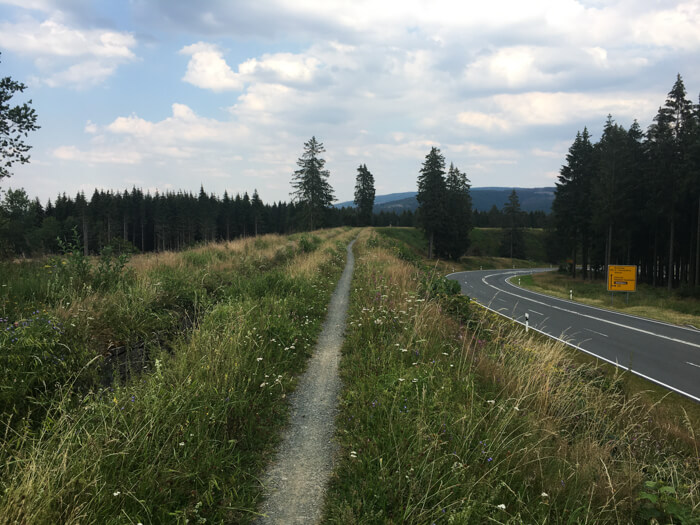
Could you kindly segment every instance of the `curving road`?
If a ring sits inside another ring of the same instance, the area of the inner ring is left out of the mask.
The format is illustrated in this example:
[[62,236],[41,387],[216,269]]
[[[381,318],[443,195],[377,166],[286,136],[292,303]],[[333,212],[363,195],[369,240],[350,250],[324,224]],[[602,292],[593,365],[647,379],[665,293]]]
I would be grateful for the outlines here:
[[461,284],[462,293],[491,310],[525,325],[525,313],[529,314],[529,327],[575,348],[595,356],[699,402],[700,398],[700,331],[656,321],[601,309],[541,294],[520,288],[507,281],[512,276],[517,283],[517,275],[549,270],[543,269],[529,270],[488,270],[456,273],[446,276]]

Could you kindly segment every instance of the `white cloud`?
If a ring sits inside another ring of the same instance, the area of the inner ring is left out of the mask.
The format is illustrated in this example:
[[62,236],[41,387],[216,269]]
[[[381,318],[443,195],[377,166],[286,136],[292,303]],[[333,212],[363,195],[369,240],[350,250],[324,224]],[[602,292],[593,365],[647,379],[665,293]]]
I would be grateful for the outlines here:
[[496,115],[475,111],[465,111],[458,114],[457,119],[461,124],[479,129],[482,129],[486,131],[505,131],[510,129],[511,125],[507,120]]
[[682,2],[673,8],[650,12],[641,14],[632,24],[634,37],[639,41],[658,46],[663,46],[675,50],[679,49],[693,51],[700,49],[700,4],[696,1]]
[[297,55],[290,53],[265,54],[260,60],[253,58],[246,61],[239,66],[239,74],[269,80],[274,82],[287,83],[308,83],[312,81],[316,72],[320,65],[320,61],[316,57]]
[[100,29],[83,29],[70,27],[50,18],[42,22],[29,18],[18,23],[4,22],[0,23],[0,47],[34,58],[36,65],[42,74],[38,80],[51,87],[66,85],[80,89],[90,87],[101,83],[115,72],[118,66],[135,58],[132,50],[136,45],[136,40],[131,33]]
[[136,39],[129,33],[98,29],[85,30],[68,27],[52,19],[41,22],[31,19],[16,24],[6,22],[0,23],[0,46],[21,53],[36,56],[50,56],[71,57],[90,56],[106,58],[131,59],[135,57],[131,49],[136,46]]
[[88,151],[82,151],[74,146],[61,146],[53,150],[53,156],[59,160],[83,162],[90,164],[137,164],[141,162],[142,158],[139,153],[132,151],[108,149],[95,149]]
[[583,119],[593,119],[596,124],[610,114],[616,117],[632,118],[651,114],[658,105],[658,94],[651,96],[644,93],[594,93],[538,92],[529,92],[520,94],[502,94],[491,97],[499,115],[516,126],[560,125]]
[[201,42],[181,48],[180,53],[191,56],[185,75],[182,80],[204,89],[210,89],[217,92],[231,90],[239,90],[244,86],[238,74],[233,72],[224,59],[222,52],[214,45]]

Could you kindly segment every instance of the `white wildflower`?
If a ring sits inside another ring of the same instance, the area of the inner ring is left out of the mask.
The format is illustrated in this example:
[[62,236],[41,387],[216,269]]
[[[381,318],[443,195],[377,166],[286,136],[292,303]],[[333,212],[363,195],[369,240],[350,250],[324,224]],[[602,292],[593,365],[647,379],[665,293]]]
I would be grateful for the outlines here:
[[546,498],[550,497],[549,496],[546,492],[542,492],[541,495],[541,497]]
[[398,381],[401,382],[405,381],[405,379],[403,378],[399,378]]
[[113,496],[115,496],[115,497],[120,495],[121,493],[121,492],[117,490],[118,491],[113,492]]
[[184,442],[180,442],[179,445],[180,447],[184,447],[185,445],[185,443]]
[[262,357],[258,357],[256,360],[259,362],[263,360],[263,359]]
[[500,504],[496,506],[498,507],[496,508],[499,508],[501,510],[506,510],[506,508],[505,504]]
[[489,404],[493,404],[491,405],[495,404],[495,400],[488,400],[487,403]]
[[351,451],[350,454],[350,458],[354,459],[357,458],[357,454],[356,451]]

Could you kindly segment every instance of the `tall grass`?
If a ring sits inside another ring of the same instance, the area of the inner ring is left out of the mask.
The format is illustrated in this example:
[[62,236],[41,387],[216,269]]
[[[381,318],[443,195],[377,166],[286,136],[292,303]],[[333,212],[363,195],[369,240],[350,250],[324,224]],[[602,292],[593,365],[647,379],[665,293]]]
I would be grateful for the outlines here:
[[[157,352],[162,346],[172,347],[172,341],[196,322],[201,312],[225,298],[238,295],[254,276],[283,266],[303,251],[297,241],[273,235],[218,244],[212,243],[177,254],[169,252],[134,257],[126,266],[110,273],[107,280],[102,260],[84,257],[76,250],[61,257],[26,263],[2,263],[0,295],[0,347],[4,348],[0,356],[0,413],[25,415],[32,405],[40,407],[46,404],[40,398],[53,395],[54,384],[61,384],[91,361],[91,369],[82,371],[79,384],[95,384],[101,375],[100,366],[104,360],[95,356],[109,356],[114,348],[145,345],[146,352]],[[343,230],[332,230],[324,235],[339,235]],[[42,330],[47,326],[57,327],[53,332]],[[108,287],[101,286],[105,281],[110,283]]]
[[[38,427],[12,421],[13,416],[5,416],[0,432],[0,523],[205,523],[243,523],[252,520],[261,492],[259,476],[270,456],[287,416],[286,396],[293,390],[321,324],[332,289],[344,265],[344,250],[336,249],[354,233],[335,230],[317,247],[318,254],[301,275],[290,275],[280,264],[294,260],[286,255],[275,264],[269,263],[288,243],[252,246],[242,262],[239,257],[247,252],[214,247],[184,255],[164,268],[148,264],[145,275],[136,279],[161,284],[156,289],[171,287],[164,280],[169,276],[179,283],[177,267],[192,272],[200,268],[193,291],[205,295],[208,269],[219,260],[218,252],[231,258],[230,275],[217,274],[218,285],[199,304],[198,322],[190,332],[174,339],[170,351],[153,352],[150,370],[129,380],[106,387],[78,390],[70,379],[60,384]],[[268,270],[260,270],[260,264],[270,264]]]
[[695,435],[697,421],[677,421],[672,433],[651,418],[651,409],[623,392],[619,378],[609,378],[593,365],[576,365],[565,347],[527,335],[509,323],[464,304],[462,298],[431,292],[436,286],[425,287],[424,269],[399,259],[367,233],[355,245],[357,253],[348,331],[341,368],[344,385],[338,422],[341,454],[326,501],[325,516],[328,523],[645,523],[653,518],[665,523],[696,523],[700,502],[700,466]]

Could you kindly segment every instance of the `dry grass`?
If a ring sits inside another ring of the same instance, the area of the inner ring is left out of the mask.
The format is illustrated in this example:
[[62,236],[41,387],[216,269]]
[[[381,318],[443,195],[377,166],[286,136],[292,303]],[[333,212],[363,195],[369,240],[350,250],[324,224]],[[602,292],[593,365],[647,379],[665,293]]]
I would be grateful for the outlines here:
[[[680,421],[656,420],[654,405],[624,390],[626,374],[609,374],[596,362],[580,363],[565,345],[526,332],[512,323],[474,306],[471,319],[453,317],[448,310],[451,302],[422,295],[424,272],[394,256],[393,251],[364,243],[368,236],[363,233],[357,245],[357,264],[344,365],[344,380],[348,386],[342,402],[339,437],[346,456],[336,474],[337,481],[328,501],[329,522],[359,523],[376,520],[391,523],[428,523],[452,517],[455,523],[478,523],[497,520],[501,523],[628,523],[641,517],[639,496],[645,481],[659,481],[674,491],[683,513],[700,510],[700,479],[696,435],[700,422],[692,416]],[[503,501],[512,520],[492,509]]]
[[321,267],[329,262],[331,258],[335,256],[330,248],[333,243],[339,243],[346,244],[357,235],[357,230],[347,230],[343,228],[319,230],[317,236],[321,241],[320,246],[313,251],[298,256],[286,266],[285,271],[288,275],[295,277],[310,278],[317,274],[321,271]]

